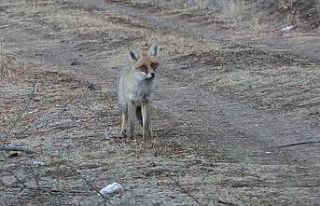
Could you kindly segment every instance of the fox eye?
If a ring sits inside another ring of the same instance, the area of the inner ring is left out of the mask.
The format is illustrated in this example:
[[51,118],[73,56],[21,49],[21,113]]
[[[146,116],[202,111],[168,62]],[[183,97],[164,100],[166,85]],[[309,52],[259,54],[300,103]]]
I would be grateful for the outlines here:
[[158,63],[152,63],[151,66],[153,69],[157,69],[159,65]]
[[146,73],[147,73],[148,68],[147,67],[146,65],[143,65],[139,67],[140,70]]

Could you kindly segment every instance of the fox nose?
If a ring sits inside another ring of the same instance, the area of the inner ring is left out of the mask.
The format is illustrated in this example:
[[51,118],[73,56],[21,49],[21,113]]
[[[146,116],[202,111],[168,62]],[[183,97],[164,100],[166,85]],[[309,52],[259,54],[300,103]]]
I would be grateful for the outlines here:
[[155,73],[153,71],[151,74],[150,72],[151,78],[153,78],[155,77]]

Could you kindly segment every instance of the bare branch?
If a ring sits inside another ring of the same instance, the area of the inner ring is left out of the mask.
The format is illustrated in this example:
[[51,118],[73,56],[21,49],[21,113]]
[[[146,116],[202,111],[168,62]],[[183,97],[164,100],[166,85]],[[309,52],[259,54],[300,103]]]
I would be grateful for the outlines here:
[[103,195],[101,194],[99,189],[94,186],[91,182],[87,180],[87,178],[80,173],[76,168],[76,167],[67,162],[66,163],[67,165],[76,172],[83,181],[90,187],[92,191],[97,192],[95,193],[99,194],[99,196],[103,198]]
[[186,194],[190,197],[199,205],[206,205],[202,203],[198,200],[198,199],[191,194],[188,190],[181,186],[181,184],[169,173],[167,173],[168,177],[172,180],[181,191]]
[[25,106],[22,112],[20,112],[12,123],[8,130],[7,131],[4,136],[4,139],[7,139],[16,126],[19,121],[20,121],[22,117],[29,108],[32,98],[33,99],[35,91],[36,86],[36,82],[34,82],[32,86],[32,90],[30,94],[29,93],[28,98],[25,104]]
[[228,202],[218,199],[217,201],[218,203],[230,206],[238,206],[238,204]]
[[284,148],[296,146],[301,145],[305,145],[316,144],[320,143],[320,139],[319,141],[308,141],[296,143],[289,144],[280,146],[276,147],[278,148]]
[[75,190],[71,190],[67,188],[63,189],[56,189],[40,187],[35,188],[33,187],[28,187],[24,185],[23,187],[19,187],[19,185],[17,188],[25,189],[29,190],[38,191],[43,193],[56,194],[70,194],[87,195],[91,195],[94,193],[91,191],[85,191]]
[[35,152],[26,148],[21,145],[11,145],[13,144],[8,145],[4,144],[6,145],[0,145],[0,150],[7,151],[19,151],[24,152],[28,154],[31,154]]
[[[199,205],[205,205],[207,204],[202,203],[193,195],[178,182],[170,173],[166,172],[166,173],[168,176],[176,185],[182,192],[186,194],[190,197]],[[229,202],[223,200],[217,199],[217,202],[224,205],[233,206],[238,206],[238,204]],[[163,168],[165,169],[164,166]],[[166,171],[168,170],[163,170]]]

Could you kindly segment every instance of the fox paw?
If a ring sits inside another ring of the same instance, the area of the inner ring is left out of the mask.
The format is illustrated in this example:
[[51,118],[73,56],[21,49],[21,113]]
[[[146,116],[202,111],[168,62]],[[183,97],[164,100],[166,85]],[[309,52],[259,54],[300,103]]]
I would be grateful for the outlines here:
[[127,138],[126,130],[121,130],[120,135],[121,138]]

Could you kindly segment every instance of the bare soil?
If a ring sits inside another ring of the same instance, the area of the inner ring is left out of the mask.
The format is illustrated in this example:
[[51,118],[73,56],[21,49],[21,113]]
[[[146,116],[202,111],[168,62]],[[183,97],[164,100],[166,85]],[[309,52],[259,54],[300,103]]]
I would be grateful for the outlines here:
[[[68,1],[38,0],[0,1],[0,33],[1,37],[0,124],[1,137],[0,158],[0,205],[319,205],[320,187],[320,108],[319,31],[316,20],[312,18],[312,24],[282,34],[278,33],[279,24],[265,22],[259,26],[256,21],[248,21],[212,12],[207,8],[194,8],[183,1],[177,1],[172,7],[172,1],[134,1],[72,0]],[[154,139],[142,140],[140,134],[134,139],[119,138],[120,124],[116,93],[117,79],[121,69],[129,60],[128,49],[133,47],[145,48],[153,42],[158,42],[161,48],[161,66],[157,75],[153,100],[153,122]],[[114,182],[124,185],[125,191],[108,199],[101,198],[97,193],[101,188]],[[309,5],[302,8],[310,9]]]

